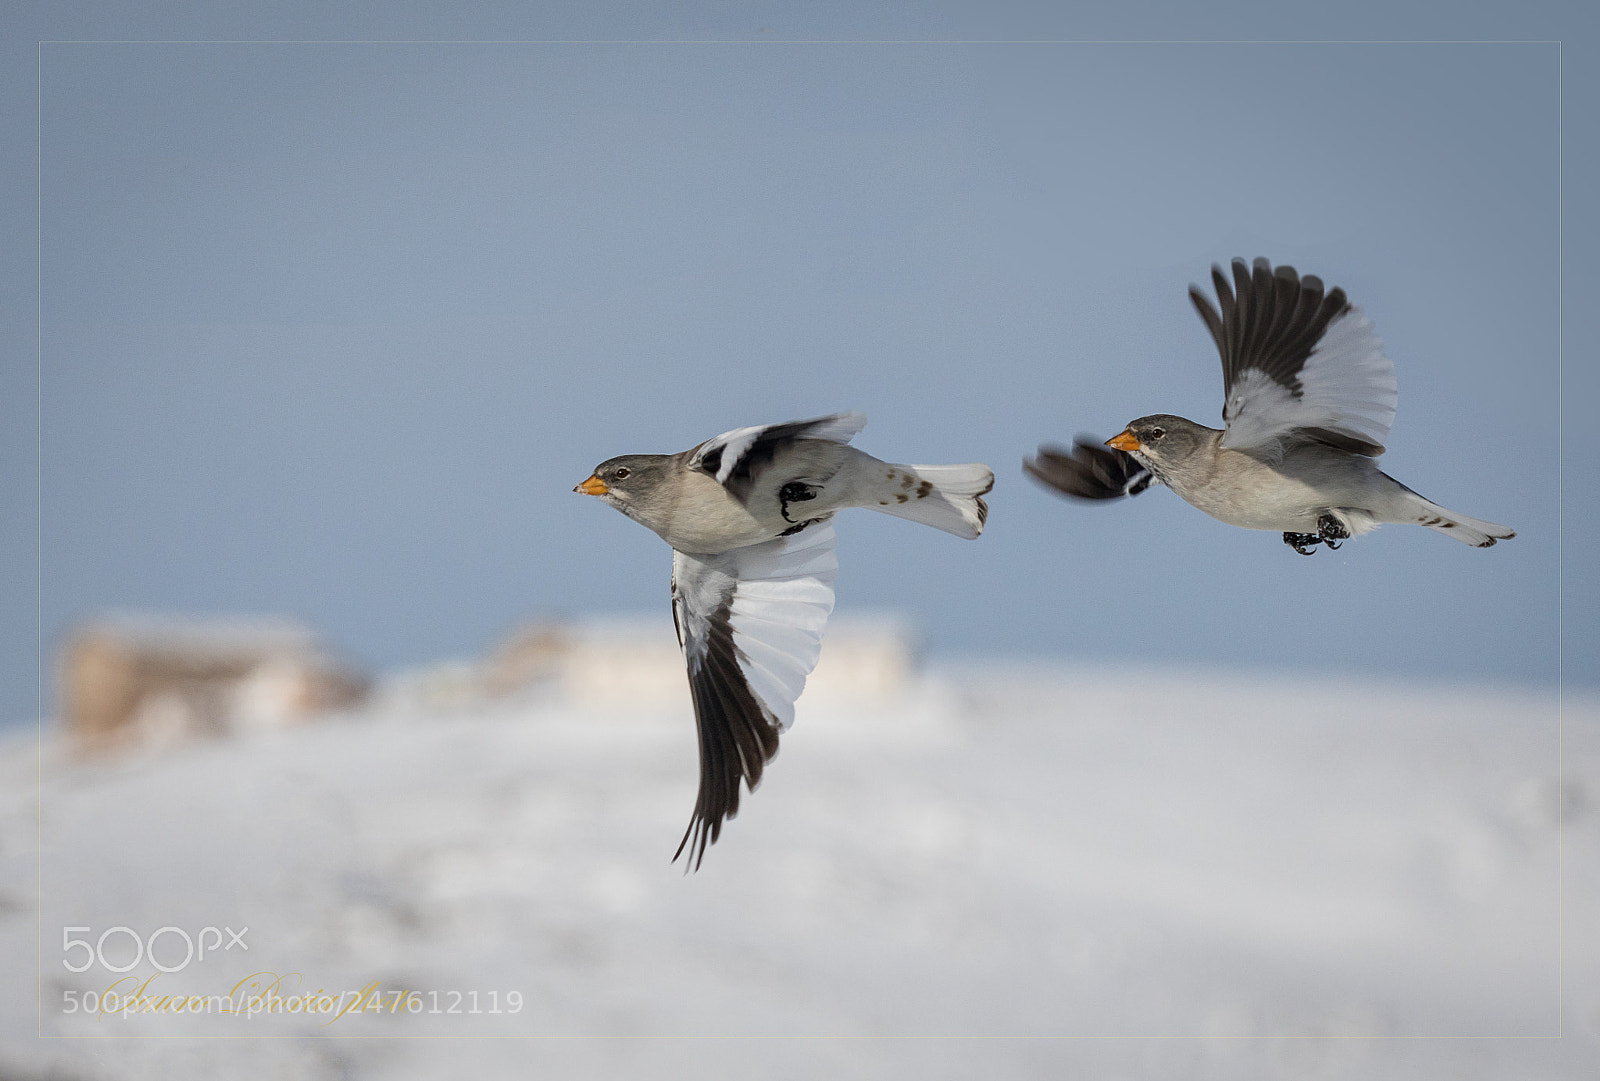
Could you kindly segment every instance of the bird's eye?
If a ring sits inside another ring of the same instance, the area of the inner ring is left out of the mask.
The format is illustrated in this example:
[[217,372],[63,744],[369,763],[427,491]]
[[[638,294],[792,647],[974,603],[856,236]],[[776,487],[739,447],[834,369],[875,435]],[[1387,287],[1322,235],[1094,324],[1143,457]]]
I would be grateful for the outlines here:
[[614,472],[614,477],[619,480],[627,478],[630,474],[631,470],[627,467],[619,467]]
[[1157,440],[1161,438],[1166,434],[1164,429],[1160,427],[1155,427],[1149,430],[1149,438]]

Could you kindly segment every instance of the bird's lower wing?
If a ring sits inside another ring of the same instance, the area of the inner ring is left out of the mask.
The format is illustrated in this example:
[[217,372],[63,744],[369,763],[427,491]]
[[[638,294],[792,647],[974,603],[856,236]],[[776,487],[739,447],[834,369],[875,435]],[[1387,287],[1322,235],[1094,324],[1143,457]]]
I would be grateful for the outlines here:
[[1070,449],[1049,445],[1041,446],[1036,457],[1023,461],[1024,470],[1038,481],[1068,496],[1086,500],[1107,500],[1138,494],[1157,481],[1149,469],[1139,463],[1131,454],[1105,446],[1097,441],[1079,435]]
[[777,753],[779,735],[792,723],[795,703],[818,659],[823,630],[834,603],[833,584],[837,576],[836,535],[830,522],[818,522],[792,535],[710,556],[675,552],[672,586],[674,618],[685,659],[699,737],[700,781],[694,815],[674,859],[688,848],[692,867],[698,868],[706,847],[717,840],[723,820],[737,813],[741,779],[751,791],[759,783],[765,763]]

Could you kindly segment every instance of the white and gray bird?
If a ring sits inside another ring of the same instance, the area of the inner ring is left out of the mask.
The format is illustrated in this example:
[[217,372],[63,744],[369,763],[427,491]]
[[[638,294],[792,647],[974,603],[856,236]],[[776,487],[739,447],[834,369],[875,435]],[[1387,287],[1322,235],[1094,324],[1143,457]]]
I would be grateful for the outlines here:
[[1447,511],[1379,470],[1374,460],[1383,453],[1398,398],[1394,368],[1368,318],[1337,287],[1325,292],[1320,279],[1258,258],[1250,269],[1241,258],[1232,261],[1233,289],[1219,266],[1211,269],[1221,314],[1195,285],[1188,294],[1220,351],[1224,380],[1224,429],[1216,430],[1170,414],[1141,416],[1103,446],[1080,436],[1072,449],[1045,445],[1023,468],[1036,479],[1066,495],[1096,501],[1137,494],[1153,483],[1165,484],[1192,505],[1224,523],[1251,529],[1282,531],[1284,543],[1309,556],[1319,542],[1336,549],[1345,538],[1366,533],[1382,523],[1413,523],[1445,533],[1467,544],[1485,548],[1515,535],[1508,527]]
[[699,737],[700,783],[693,816],[673,860],[688,848],[695,869],[739,804],[741,779],[753,792],[793,718],[795,703],[819,657],[822,631],[833,606],[837,561],[832,515],[845,507],[865,507],[932,526],[968,540],[981,535],[994,473],[983,464],[934,466],[887,464],[847,444],[866,424],[863,414],[848,413],[808,420],[736,429],[677,454],[624,455],[604,461],[573,491],[596,496],[657,533],[674,549],[671,591],[675,624],[686,666]]

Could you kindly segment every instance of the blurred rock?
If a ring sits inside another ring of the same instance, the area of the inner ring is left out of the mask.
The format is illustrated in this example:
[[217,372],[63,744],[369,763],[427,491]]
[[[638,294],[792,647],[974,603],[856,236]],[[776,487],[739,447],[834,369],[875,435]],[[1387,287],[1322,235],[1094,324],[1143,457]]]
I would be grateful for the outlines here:
[[553,621],[539,621],[526,624],[516,629],[496,648],[483,668],[483,689],[491,697],[500,697],[516,693],[529,687],[558,677],[564,660],[572,646],[563,624]]
[[327,711],[351,706],[366,696],[368,680],[319,646],[309,628],[296,622],[271,619],[252,620],[116,614],[81,625],[67,637],[58,654],[58,701],[61,720],[75,750],[81,753],[166,744],[193,738],[283,727]]

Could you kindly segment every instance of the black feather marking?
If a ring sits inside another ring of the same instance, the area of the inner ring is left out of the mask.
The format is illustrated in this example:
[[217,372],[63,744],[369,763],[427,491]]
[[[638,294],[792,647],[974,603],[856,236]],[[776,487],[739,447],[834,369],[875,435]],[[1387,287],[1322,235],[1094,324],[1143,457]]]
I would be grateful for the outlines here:
[[719,446],[706,453],[700,463],[700,470],[714,477],[720,468],[725,447]]

